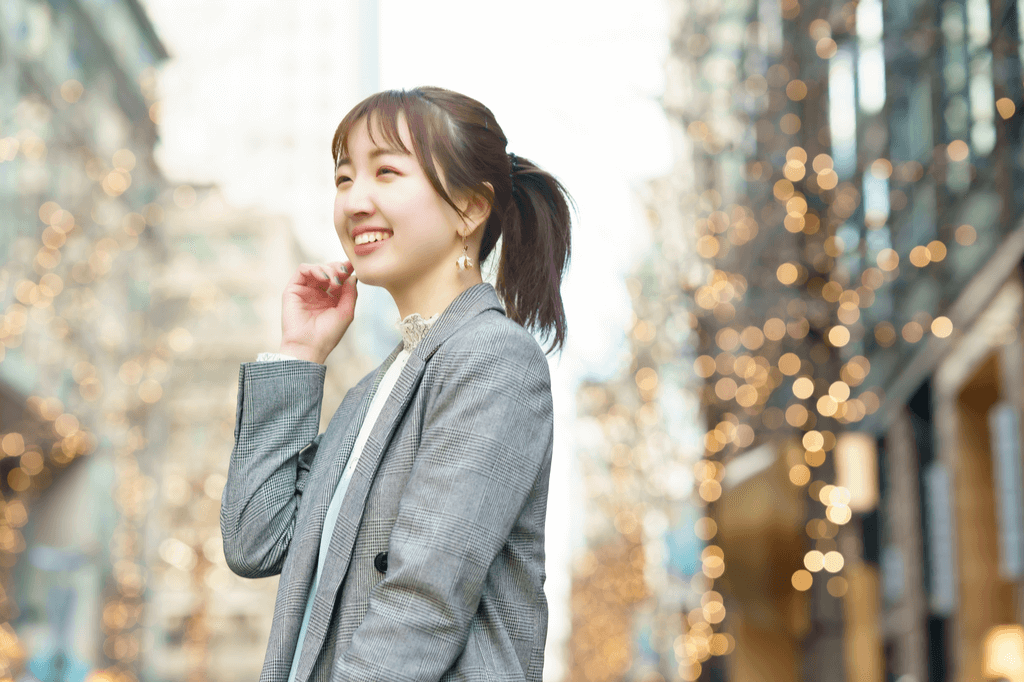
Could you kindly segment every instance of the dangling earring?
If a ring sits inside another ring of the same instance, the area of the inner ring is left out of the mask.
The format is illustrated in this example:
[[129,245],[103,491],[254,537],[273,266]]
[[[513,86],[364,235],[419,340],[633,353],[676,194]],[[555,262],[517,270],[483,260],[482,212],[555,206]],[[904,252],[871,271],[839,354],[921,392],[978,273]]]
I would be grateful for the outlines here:
[[464,248],[464,254],[458,258],[456,262],[457,266],[460,271],[464,270],[468,268],[472,268],[473,263],[468,256],[468,247],[465,236],[463,236]]

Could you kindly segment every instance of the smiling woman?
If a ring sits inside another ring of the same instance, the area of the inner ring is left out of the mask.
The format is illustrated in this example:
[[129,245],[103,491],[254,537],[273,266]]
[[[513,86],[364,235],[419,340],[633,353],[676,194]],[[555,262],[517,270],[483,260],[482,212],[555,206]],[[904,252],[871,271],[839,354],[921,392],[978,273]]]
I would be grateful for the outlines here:
[[[332,147],[336,166],[335,229],[350,263],[303,264],[288,283],[283,299],[281,352],[241,366],[235,440],[221,512],[225,554],[232,571],[247,577],[282,575],[262,680],[540,680],[548,616],[544,587],[544,529],[553,440],[553,409],[547,359],[528,328],[552,337],[551,350],[565,343],[566,325],[559,286],[569,257],[569,198],[559,182],[527,160],[506,152],[506,139],[490,111],[477,101],[444,89],[380,92],[356,106],[339,125]],[[326,432],[317,436],[326,360],[353,320],[357,295],[357,280],[387,289],[399,307],[403,343],[345,396]],[[482,281],[478,265],[493,253],[499,255],[497,288]]]

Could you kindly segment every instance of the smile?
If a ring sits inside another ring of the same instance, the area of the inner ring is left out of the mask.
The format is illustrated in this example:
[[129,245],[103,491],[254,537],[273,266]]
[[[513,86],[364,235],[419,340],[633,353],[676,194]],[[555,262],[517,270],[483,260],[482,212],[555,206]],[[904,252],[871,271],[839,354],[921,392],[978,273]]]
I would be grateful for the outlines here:
[[374,242],[382,241],[390,237],[390,233],[384,232],[367,232],[359,235],[354,238],[354,244],[357,246]]

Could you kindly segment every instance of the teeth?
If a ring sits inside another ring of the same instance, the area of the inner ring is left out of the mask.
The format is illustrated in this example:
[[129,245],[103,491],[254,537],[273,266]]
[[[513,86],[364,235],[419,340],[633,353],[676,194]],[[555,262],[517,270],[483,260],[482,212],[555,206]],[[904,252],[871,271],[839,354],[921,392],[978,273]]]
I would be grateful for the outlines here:
[[370,232],[366,233],[363,233],[357,236],[354,240],[354,245],[360,245],[382,240],[388,238],[389,234],[385,232]]

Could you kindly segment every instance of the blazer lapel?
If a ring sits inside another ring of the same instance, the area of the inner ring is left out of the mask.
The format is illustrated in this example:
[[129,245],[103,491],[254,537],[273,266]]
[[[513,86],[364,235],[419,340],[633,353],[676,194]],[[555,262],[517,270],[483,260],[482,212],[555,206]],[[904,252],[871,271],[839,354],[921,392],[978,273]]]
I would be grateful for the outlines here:
[[[378,368],[367,390],[360,399],[354,416],[344,428],[340,436],[325,434],[324,443],[321,444],[322,452],[333,457],[324,459],[328,468],[324,475],[324,485],[316,488],[312,502],[307,508],[315,518],[306,521],[315,525],[317,529],[315,546],[318,554],[319,543],[328,508],[353,449],[357,436],[369,410],[370,405],[384,375],[402,349],[400,343]],[[317,563],[316,555],[312,563],[314,571]],[[319,474],[311,471],[310,475]]]
[[[402,348],[400,344],[379,367],[369,381],[364,380],[347,395],[337,410],[320,443],[317,456],[310,471],[296,522],[296,530],[289,553],[295,555],[294,559],[286,564],[281,577],[282,584],[306,586],[305,597],[312,590],[319,554],[320,540],[328,507],[351,452],[360,427],[368,411],[371,399],[386,371]],[[282,659],[287,661],[289,668],[294,653],[302,615],[301,611],[286,617],[276,615],[272,625],[270,643],[282,642]],[[352,416],[346,423],[342,423],[346,412]]]
[[356,419],[351,421],[338,447],[345,456],[334,459],[335,464],[327,478],[329,485],[320,490],[314,509],[322,511],[316,521],[322,533],[333,533],[317,590],[296,675],[298,680],[307,680],[322,648],[341,584],[348,570],[356,537],[358,533],[369,490],[385,452],[421,380],[427,362],[443,341],[449,338],[467,320],[486,310],[495,309],[503,312],[493,287],[487,283],[480,283],[460,294],[439,317],[411,354],[369,435],[344,496],[335,529],[323,529],[327,508],[369,409],[369,405],[386,371],[403,348],[400,344],[379,368],[373,382],[373,389],[362,398]]

